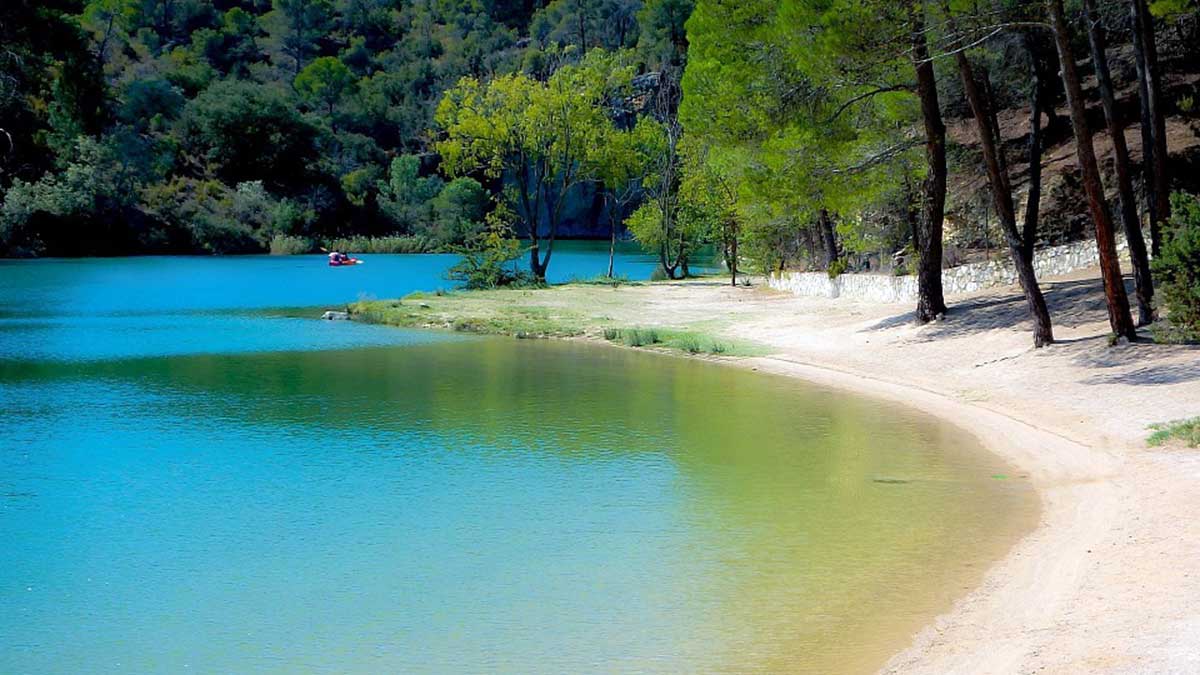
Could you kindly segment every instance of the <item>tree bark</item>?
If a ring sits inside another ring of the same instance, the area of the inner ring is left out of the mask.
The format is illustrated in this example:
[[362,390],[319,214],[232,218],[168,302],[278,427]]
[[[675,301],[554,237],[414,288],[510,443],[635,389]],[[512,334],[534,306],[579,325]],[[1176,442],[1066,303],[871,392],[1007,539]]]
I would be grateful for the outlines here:
[[1146,214],[1151,236],[1151,251],[1156,257],[1159,253],[1159,243],[1160,231],[1156,206],[1156,198],[1154,166],[1154,130],[1147,64],[1140,26],[1141,18],[1138,8],[1139,0],[1130,0],[1131,37],[1138,82],[1142,162],[1143,194],[1146,207]]
[[616,219],[610,214],[610,244],[607,271],[607,277],[611,279],[614,275],[615,249],[616,235],[617,228]]
[[819,211],[818,224],[825,254],[826,270],[838,259],[838,254],[835,235],[830,217],[827,209],[823,208]]
[[1087,124],[1084,98],[1075,60],[1071,51],[1069,30],[1064,14],[1062,0],[1047,0],[1056,46],[1060,57],[1061,73],[1067,97],[1077,149],[1077,156],[1091,216],[1095,229],[1110,325],[1114,334],[1132,340],[1136,339],[1136,330],[1132,320],[1116,250],[1111,213],[1105,197],[1090,131]]
[[1113,144],[1123,226],[1127,240],[1134,276],[1139,319],[1137,325],[1147,325],[1153,321],[1153,285],[1147,252],[1137,211],[1136,201],[1130,170],[1129,154],[1124,133],[1124,128],[1117,116],[1114,91],[1105,53],[1105,42],[1099,23],[1096,0],[1084,0],[1084,15],[1088,30],[1088,36],[1096,77],[1109,132]]
[[1150,214],[1151,248],[1153,255],[1158,256],[1161,246],[1161,225],[1170,219],[1170,192],[1167,162],[1168,155],[1165,131],[1165,118],[1160,76],[1158,71],[1156,42],[1152,17],[1145,0],[1131,0],[1132,33],[1142,106],[1143,162],[1148,210]]
[[912,55],[926,138],[926,155],[928,170],[924,191],[922,217],[919,224],[918,255],[918,299],[915,317],[918,323],[928,323],[946,312],[942,283],[942,248],[945,202],[947,185],[946,130],[941,114],[933,64],[929,57],[923,10],[919,0],[906,0],[910,23]]
[[974,116],[983,152],[995,208],[1005,236],[1034,325],[1034,347],[1039,348],[1052,343],[1053,338],[1050,315],[1034,271],[1031,258],[1026,255],[1023,241],[1017,228],[1010,181],[1000,157],[997,134],[998,124],[995,119],[994,107],[986,106],[965,51],[956,52],[956,59],[966,95]]
[[727,261],[731,275],[731,286],[736,287],[738,270],[738,238],[735,231],[730,240]]
[[[1041,81],[1041,70],[1030,34],[1024,33],[1023,42],[1030,59],[1030,111],[1029,120],[1030,130],[1027,143],[1027,159],[1029,167],[1029,186],[1024,214],[1022,237],[1022,249],[1026,258],[1032,262],[1034,258],[1040,209],[1042,166],[1041,116],[1045,85]],[[1048,107],[1053,107],[1051,102]]]

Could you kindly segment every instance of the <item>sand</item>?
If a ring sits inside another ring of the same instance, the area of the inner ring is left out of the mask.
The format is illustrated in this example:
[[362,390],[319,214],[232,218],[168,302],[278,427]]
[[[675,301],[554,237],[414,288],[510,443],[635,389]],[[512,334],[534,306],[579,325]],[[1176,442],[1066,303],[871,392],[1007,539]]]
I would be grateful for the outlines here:
[[910,322],[910,306],[795,297],[754,285],[748,288],[712,281],[610,288],[574,286],[522,293],[517,303],[553,313],[587,306],[592,323],[701,330],[767,345],[770,356],[730,361],[912,405],[961,425],[1030,478],[1042,501],[1040,524],[984,575],[981,584],[923,630],[882,669],[890,673],[1200,673],[1200,451],[1181,447],[1147,448],[1148,424],[1200,415],[1200,348],[1140,343],[1109,348],[1107,317],[1096,270],[1045,282],[1058,344],[1034,351],[1021,295],[1014,287],[949,298],[951,309],[944,321],[918,328]]

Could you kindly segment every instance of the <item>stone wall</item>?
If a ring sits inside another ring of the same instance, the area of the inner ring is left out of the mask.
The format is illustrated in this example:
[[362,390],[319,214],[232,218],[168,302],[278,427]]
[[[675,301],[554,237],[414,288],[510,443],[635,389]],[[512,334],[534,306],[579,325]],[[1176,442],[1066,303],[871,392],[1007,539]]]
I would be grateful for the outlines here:
[[[825,272],[785,272],[772,274],[768,281],[769,287],[801,296],[838,298],[843,297],[868,302],[890,303],[895,302],[915,302],[917,293],[915,275],[897,276],[874,274],[844,274],[831,280]],[[971,292],[991,287],[1017,284],[1017,275],[1009,257],[1005,255],[989,261],[968,264],[943,270],[943,290],[948,295]],[[1098,265],[1098,247],[1093,239],[1036,250],[1034,262],[1035,273],[1039,279],[1066,274]],[[1127,262],[1127,243],[1122,238],[1118,240],[1118,251]]]

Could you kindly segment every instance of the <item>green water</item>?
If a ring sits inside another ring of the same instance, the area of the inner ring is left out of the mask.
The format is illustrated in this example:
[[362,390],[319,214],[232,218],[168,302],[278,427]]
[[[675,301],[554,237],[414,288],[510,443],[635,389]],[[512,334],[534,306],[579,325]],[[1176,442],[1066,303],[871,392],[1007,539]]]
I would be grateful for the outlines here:
[[770,376],[693,360],[569,343],[467,337],[291,318],[254,307],[250,292],[212,291],[260,283],[276,261],[186,262],[196,292],[158,287],[136,295],[146,261],[88,261],[80,273],[64,261],[0,266],[0,500],[0,673],[110,672],[856,672],[876,667],[932,615],[948,607],[1031,522],[1034,500],[1028,486],[956,428],[911,411]]

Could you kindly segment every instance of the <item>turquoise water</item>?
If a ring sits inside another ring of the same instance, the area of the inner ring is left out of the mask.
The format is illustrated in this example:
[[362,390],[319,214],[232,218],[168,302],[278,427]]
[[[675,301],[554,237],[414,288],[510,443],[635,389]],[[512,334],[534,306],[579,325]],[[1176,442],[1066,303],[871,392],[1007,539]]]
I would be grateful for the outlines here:
[[[0,672],[644,672],[759,671],[856,672],[871,668],[953,598],[1029,524],[1032,495],[962,432],[907,410],[699,361],[568,343],[474,337],[311,320],[317,311],[279,311],[438,287],[447,260],[439,256],[371,256],[363,267],[329,270],[316,258],[157,258],[0,262],[0,608]],[[554,259],[563,273],[603,268],[603,253],[582,250]],[[631,276],[649,272],[644,257],[623,257]]]

